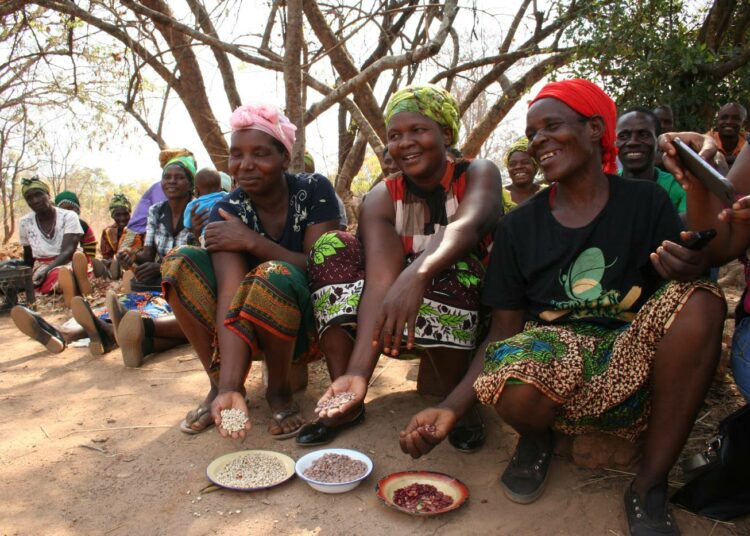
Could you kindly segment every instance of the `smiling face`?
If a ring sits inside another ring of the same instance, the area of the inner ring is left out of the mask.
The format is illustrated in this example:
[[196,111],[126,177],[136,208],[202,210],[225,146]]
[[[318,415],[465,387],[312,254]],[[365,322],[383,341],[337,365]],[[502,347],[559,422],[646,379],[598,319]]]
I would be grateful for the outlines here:
[[513,185],[522,187],[532,183],[536,172],[536,168],[532,159],[527,152],[520,151],[515,151],[509,156],[507,169]]
[[283,184],[284,171],[288,168],[290,160],[289,154],[279,147],[280,143],[264,132],[253,129],[234,131],[231,138],[229,162],[229,171],[240,188],[248,194],[264,194]]
[[527,111],[527,120],[526,135],[529,139],[529,155],[537,160],[546,180],[550,182],[564,181],[568,179],[574,179],[584,173],[601,166],[601,152],[600,143],[604,126],[603,121],[598,115],[586,119],[558,99],[544,98],[535,102]]
[[653,177],[656,151],[656,126],[649,116],[640,112],[630,112],[621,116],[618,120],[616,131],[616,144],[624,171],[624,176],[643,178],[649,178]]
[[24,196],[24,198],[31,209],[37,214],[45,212],[51,208],[52,204],[49,195],[42,190],[34,188],[35,189],[28,190]]
[[717,130],[721,136],[733,139],[738,137],[743,123],[746,118],[746,115],[741,107],[735,103],[730,103],[721,107],[717,116]]
[[441,179],[446,160],[446,148],[452,141],[452,132],[450,128],[442,126],[431,119],[415,112],[400,112],[393,116],[387,126],[388,151],[398,168],[415,181],[428,182]]
[[164,193],[168,200],[174,200],[189,197],[192,187],[191,183],[184,169],[178,165],[174,164],[167,167],[163,173],[161,183]]
[[130,220],[130,212],[127,208],[123,207],[116,207],[112,212],[112,218],[116,224],[120,228],[124,228]]

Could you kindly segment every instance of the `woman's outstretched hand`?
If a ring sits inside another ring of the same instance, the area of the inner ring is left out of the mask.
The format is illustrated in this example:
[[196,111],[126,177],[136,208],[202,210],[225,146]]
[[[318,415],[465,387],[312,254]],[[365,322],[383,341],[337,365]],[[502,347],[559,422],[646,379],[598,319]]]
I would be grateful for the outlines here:
[[[367,393],[368,385],[368,380],[364,376],[345,374],[334,381],[318,402],[316,410],[320,418],[341,418],[349,416],[353,418],[353,412],[363,404]],[[329,409],[323,409],[327,402],[334,397],[344,393],[354,393],[354,398],[338,407]]]
[[[664,241],[650,256],[651,262],[658,273],[666,280],[690,281],[697,278],[704,274],[709,267],[709,255],[706,249],[696,251],[670,241]],[[693,237],[693,231],[682,231],[680,235],[681,240],[686,241]]]
[[415,459],[425,455],[446,438],[455,425],[458,419],[454,411],[447,408],[435,407],[423,410],[414,416],[404,430],[399,433],[399,441],[401,450]]
[[[247,432],[252,428],[249,419],[249,412],[245,398],[242,393],[235,391],[229,391],[218,394],[211,406],[211,414],[214,420],[217,429],[222,437],[236,439],[244,439]],[[221,426],[221,411],[227,409],[240,409],[248,418],[248,420],[245,425],[245,429],[238,432],[234,432],[230,433]]]

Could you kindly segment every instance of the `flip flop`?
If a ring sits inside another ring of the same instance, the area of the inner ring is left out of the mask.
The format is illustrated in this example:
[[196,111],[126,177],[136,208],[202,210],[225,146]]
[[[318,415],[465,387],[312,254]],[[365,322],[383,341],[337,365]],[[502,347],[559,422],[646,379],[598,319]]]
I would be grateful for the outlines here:
[[[281,427],[284,420],[292,416],[300,413],[300,409],[298,404],[294,402],[291,407],[273,414],[272,418],[277,426]],[[270,434],[273,439],[278,440],[283,440],[296,437],[300,430],[306,423],[303,421],[298,427],[291,431],[279,434]]]
[[215,425],[213,419],[208,422],[205,426],[199,429],[194,428],[190,425],[202,420],[203,416],[210,412],[210,407],[201,404],[194,410],[190,412],[194,418],[188,424],[188,417],[184,418],[180,424],[179,427],[182,432],[191,435],[200,434]]
[[109,271],[109,275],[112,280],[119,280],[122,274],[120,264],[118,259],[115,256],[110,263]]
[[16,326],[22,333],[44,345],[47,350],[55,354],[60,353],[67,347],[64,338],[56,328],[47,322],[38,314],[23,306],[17,305],[11,309],[11,318]]
[[80,251],[78,251],[73,254],[72,263],[72,270],[79,290],[82,295],[86,296],[92,294],[92,289],[91,284],[88,278],[88,259],[84,253]]
[[73,272],[66,266],[58,267],[58,285],[63,295],[64,306],[70,309],[72,298],[78,294],[77,284]]
[[118,346],[116,342],[111,339],[110,335],[103,331],[99,325],[98,320],[94,314],[86,300],[77,296],[72,299],[71,306],[73,317],[83,328],[86,332],[90,340],[89,349],[92,356],[98,357],[111,351]]

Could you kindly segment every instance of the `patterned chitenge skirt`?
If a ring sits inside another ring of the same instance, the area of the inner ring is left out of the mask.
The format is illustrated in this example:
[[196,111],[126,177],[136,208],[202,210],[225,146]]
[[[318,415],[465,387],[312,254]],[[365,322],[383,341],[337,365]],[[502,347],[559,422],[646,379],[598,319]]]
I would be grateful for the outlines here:
[[[436,276],[429,284],[419,311],[415,328],[415,343],[419,348],[442,347],[464,350],[474,349],[480,336],[480,292],[486,269],[475,256],[469,256]],[[323,234],[316,242],[309,255],[308,268],[315,319],[319,335],[332,326],[342,326],[352,335],[356,332],[358,308],[365,284],[365,258],[363,245],[354,235],[340,231]],[[405,259],[405,267],[418,257],[412,256]]]
[[553,428],[564,433],[574,435],[595,430],[606,432],[635,441],[646,428],[650,409],[649,382],[658,345],[688,299],[696,289],[705,289],[724,299],[721,290],[712,283],[704,281],[667,283],[648,300],[630,323],[616,329],[583,322],[543,325],[529,322],[521,333],[503,341],[492,343],[486,348],[484,368],[474,385],[478,401],[488,405],[496,405],[506,384],[523,383],[532,385],[560,406]]
[[[261,328],[281,339],[295,342],[293,362],[308,362],[321,357],[314,325],[312,306],[306,273],[292,264],[278,261],[269,261],[260,264],[248,272],[237,290],[223,321],[225,326],[245,341],[251,349],[251,358],[256,361],[266,358],[258,344],[256,329]],[[171,288],[184,307],[215,337],[216,307],[216,279],[208,251],[194,246],[183,246],[172,251],[162,262],[162,283],[165,293]],[[215,350],[211,368],[212,372],[218,371],[220,364],[218,345],[214,344]]]

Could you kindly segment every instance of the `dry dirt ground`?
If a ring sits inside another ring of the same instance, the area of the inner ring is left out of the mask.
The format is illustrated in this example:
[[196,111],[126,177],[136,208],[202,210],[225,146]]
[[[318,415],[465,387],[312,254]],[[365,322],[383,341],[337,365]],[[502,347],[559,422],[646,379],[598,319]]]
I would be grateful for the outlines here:
[[[211,460],[227,452],[249,448],[276,449],[297,458],[307,452],[292,441],[274,441],[266,432],[269,414],[262,397],[259,367],[254,368],[249,385],[253,429],[242,445],[222,438],[213,430],[193,437],[179,432],[178,421],[203,397],[207,382],[189,347],[181,347],[152,359],[139,369],[124,369],[119,351],[93,359],[86,348],[71,348],[55,356],[17,333],[6,313],[0,319],[0,535],[127,535],[386,534],[625,535],[627,531],[621,496],[630,476],[610,471],[580,469],[561,456],[554,460],[546,492],[536,503],[522,507],[504,498],[497,481],[515,445],[515,434],[488,410],[484,412],[489,431],[486,446],[475,454],[459,454],[446,443],[416,462],[400,452],[396,435],[412,413],[430,403],[415,393],[416,363],[382,359],[368,397],[368,417],[363,425],[340,436],[333,445],[353,448],[368,453],[376,464],[372,476],[354,491],[338,496],[318,493],[296,478],[274,489],[260,492],[219,491],[200,494],[207,483],[204,470]],[[415,518],[385,508],[374,495],[376,481],[389,473],[409,469],[432,469],[461,478],[470,488],[470,501],[458,511],[435,518]],[[677,517],[685,536],[750,534],[749,520],[723,525],[678,510]],[[299,398],[308,415],[328,382],[322,364],[311,365],[310,386]]]

